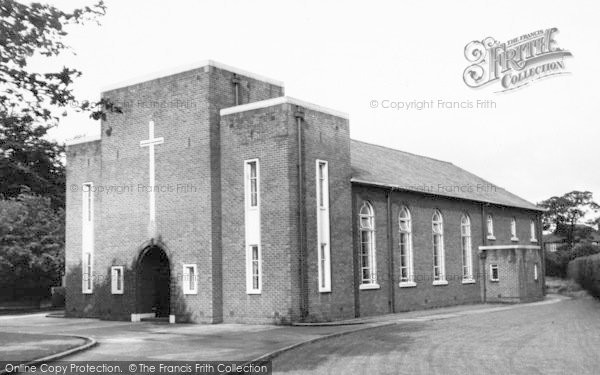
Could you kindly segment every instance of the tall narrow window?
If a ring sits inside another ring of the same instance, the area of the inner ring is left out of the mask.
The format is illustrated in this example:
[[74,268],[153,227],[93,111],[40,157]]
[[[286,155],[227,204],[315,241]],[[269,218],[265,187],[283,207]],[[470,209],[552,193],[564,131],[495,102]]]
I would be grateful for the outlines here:
[[82,242],[82,293],[87,294],[91,294],[93,291],[93,270],[94,234],[94,214],[93,183],[89,182],[82,185],[82,226],[81,224]]
[[326,178],[327,172],[327,162],[317,161],[318,169],[318,184],[319,200],[318,198],[320,208],[325,208],[325,201],[324,196],[325,188],[327,177]]
[[360,289],[365,289],[377,287],[375,249],[375,240],[374,236],[375,232],[374,211],[370,203],[365,201],[362,205],[359,212],[360,248],[361,282]]
[[487,238],[490,239],[495,239],[494,232],[494,226],[493,219],[492,215],[488,215],[487,218]]
[[111,269],[111,293],[114,294],[123,294],[124,287],[124,283],[123,266],[112,266]]
[[433,252],[433,285],[446,285],[447,283],[445,275],[444,245],[443,234],[443,219],[441,214],[437,209],[432,216],[432,230]]
[[516,218],[512,217],[514,218],[511,218],[510,231],[511,229],[511,240],[514,241],[518,241],[517,232],[517,227]]
[[251,245],[251,265],[252,271],[251,275],[252,279],[251,282],[252,286],[252,290],[256,291],[260,291],[261,282],[261,278],[260,259],[259,249],[258,245]]
[[188,295],[191,294],[197,294],[197,264],[183,264],[183,278],[182,282],[183,288],[183,293]]
[[260,294],[262,289],[262,264],[261,250],[260,246],[256,244],[248,245],[247,256],[247,294]]
[[463,282],[469,282],[473,281],[473,266],[472,255],[471,232],[471,225],[469,215],[463,214],[461,221],[461,237],[462,259],[463,263],[462,274]]
[[262,289],[262,265],[261,242],[260,207],[261,203],[260,192],[260,170],[258,158],[244,161],[245,169],[245,223],[246,287],[247,294],[260,294]]
[[415,286],[413,271],[413,260],[412,237],[412,228],[410,212],[406,207],[402,207],[399,214],[399,236],[400,258],[400,287],[411,286]]
[[249,198],[249,207],[258,207],[258,176],[257,161],[247,161],[247,170],[249,182],[249,192],[248,190]]
[[327,275],[324,271],[327,267],[327,255],[326,257],[327,244],[321,242],[320,247],[320,251],[319,255],[320,261],[319,260],[320,274],[320,278],[319,276],[320,284],[320,291],[325,291],[323,290],[327,288],[328,282]]
[[316,180],[317,232],[318,276],[320,292],[331,292],[331,272],[330,249],[330,234],[329,209],[328,162],[316,159]]
[[538,281],[538,265],[536,262],[534,265],[534,281]]
[[530,220],[530,241],[533,242],[537,242],[536,233],[536,227],[535,220]]
[[85,252],[83,258],[84,258],[83,265],[84,263],[83,272],[83,294],[89,294],[93,292],[93,258],[91,252]]

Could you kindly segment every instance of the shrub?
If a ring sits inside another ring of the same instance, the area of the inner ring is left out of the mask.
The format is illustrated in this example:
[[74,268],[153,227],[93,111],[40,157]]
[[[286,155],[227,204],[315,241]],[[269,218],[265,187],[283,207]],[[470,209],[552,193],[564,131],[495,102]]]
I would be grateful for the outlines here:
[[66,288],[64,287],[52,287],[51,290],[51,297],[52,307],[64,307],[65,305]]
[[600,297],[600,253],[583,257],[579,257],[568,263],[568,276],[578,282],[582,287],[590,292],[594,297]]
[[563,278],[566,276],[566,271],[567,265],[569,261],[568,257],[565,252],[559,251],[554,252],[546,252],[545,259],[545,271],[547,276],[553,276]]
[[586,243],[578,244],[572,247],[572,248],[567,245],[562,246],[556,252],[550,252],[546,251],[545,255],[546,275],[549,276],[554,276],[564,278],[567,276],[567,268],[570,261],[577,258],[600,253],[600,246],[593,245]]

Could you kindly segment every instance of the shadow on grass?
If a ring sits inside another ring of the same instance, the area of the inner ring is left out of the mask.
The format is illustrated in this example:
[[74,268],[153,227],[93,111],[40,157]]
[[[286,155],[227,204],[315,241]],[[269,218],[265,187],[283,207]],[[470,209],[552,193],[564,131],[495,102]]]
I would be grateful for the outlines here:
[[368,357],[372,355],[382,355],[407,352],[415,343],[415,339],[412,334],[423,330],[425,323],[407,323],[396,325],[369,329],[352,333],[306,345],[282,354],[274,359],[274,372],[281,373],[297,371],[314,371],[329,361],[343,362],[348,359],[358,357]]

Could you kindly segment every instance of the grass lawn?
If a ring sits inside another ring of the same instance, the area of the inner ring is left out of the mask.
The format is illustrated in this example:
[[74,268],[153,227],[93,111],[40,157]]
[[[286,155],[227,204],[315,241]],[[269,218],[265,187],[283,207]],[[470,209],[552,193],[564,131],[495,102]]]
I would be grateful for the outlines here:
[[73,337],[54,335],[47,335],[15,333],[0,332],[0,358],[5,361],[24,363],[64,351],[76,347],[85,343],[85,340]]

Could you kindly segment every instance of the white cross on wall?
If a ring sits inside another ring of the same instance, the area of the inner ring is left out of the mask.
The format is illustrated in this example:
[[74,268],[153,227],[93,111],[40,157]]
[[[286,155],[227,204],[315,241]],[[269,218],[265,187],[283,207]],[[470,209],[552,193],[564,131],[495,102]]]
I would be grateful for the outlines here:
[[150,238],[154,238],[156,235],[156,228],[155,213],[156,209],[155,202],[155,193],[154,189],[155,185],[155,159],[154,146],[164,143],[164,138],[162,137],[154,138],[154,121],[149,121],[149,139],[140,141],[140,147],[149,147],[149,219],[148,234]]

